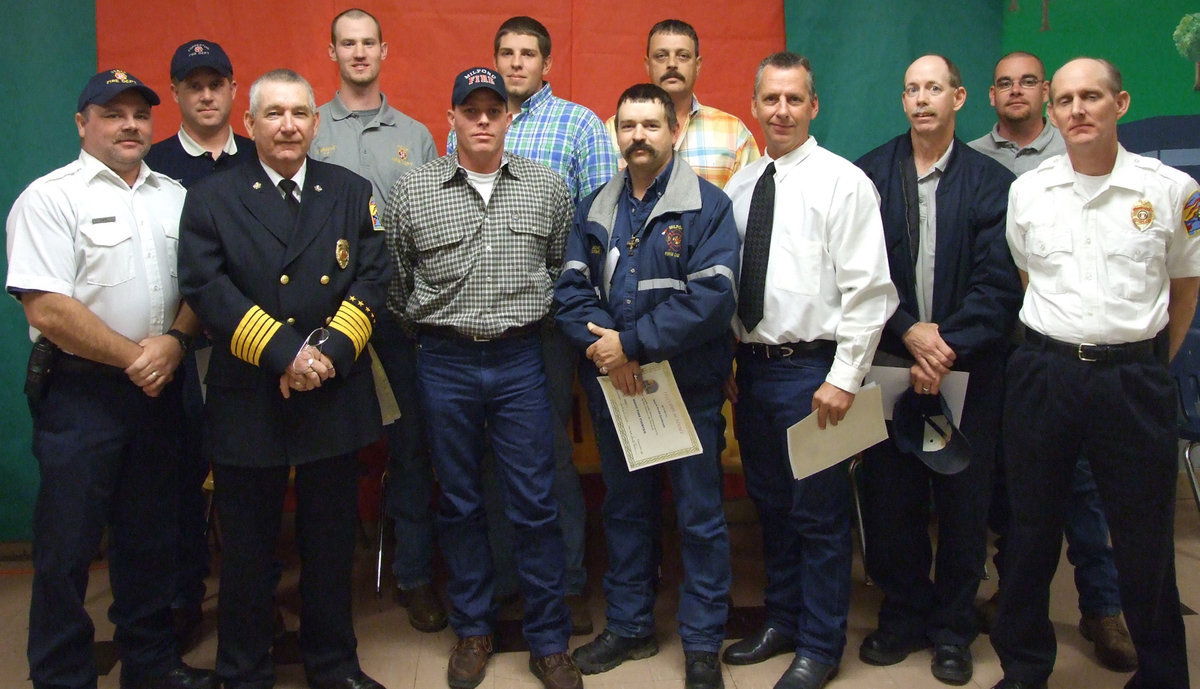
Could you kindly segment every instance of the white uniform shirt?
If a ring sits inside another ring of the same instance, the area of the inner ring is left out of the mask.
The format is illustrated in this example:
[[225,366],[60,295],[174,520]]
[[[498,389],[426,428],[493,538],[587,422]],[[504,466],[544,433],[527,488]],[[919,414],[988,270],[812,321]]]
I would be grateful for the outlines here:
[[[30,290],[63,294],[81,302],[113,330],[134,341],[165,333],[176,317],[180,299],[177,282],[178,223],[185,195],[184,187],[169,177],[153,172],[143,163],[132,189],[110,168],[82,150],[79,159],[34,181],[15,201],[6,224],[8,268],[6,287],[10,293]],[[31,340],[38,332],[30,327]]]
[[1019,319],[1030,328],[1052,338],[1072,343],[1117,344],[1151,339],[1168,324],[1169,279],[1200,276],[1200,189],[1188,175],[1120,147],[1112,173],[1091,198],[1078,183],[1068,155],[1054,157],[1017,179],[1010,191],[1006,236],[1017,267],[1028,273],[1029,281]]
[[[826,381],[853,394],[869,369],[883,326],[898,306],[898,295],[890,279],[877,191],[864,173],[848,161],[824,149],[811,136],[804,144],[775,161],[775,205],[762,320],[749,334],[735,314],[732,327],[741,341],[770,344],[827,340],[837,342],[837,354]],[[754,185],[771,159],[765,156],[737,172],[724,189],[731,199],[739,235],[744,239]]]

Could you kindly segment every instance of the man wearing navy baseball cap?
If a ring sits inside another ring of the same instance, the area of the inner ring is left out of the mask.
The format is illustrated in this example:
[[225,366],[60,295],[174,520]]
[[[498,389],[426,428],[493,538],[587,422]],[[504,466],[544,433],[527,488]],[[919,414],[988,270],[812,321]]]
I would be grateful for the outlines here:
[[174,53],[170,66],[172,96],[180,108],[181,126],[178,133],[154,144],[145,160],[153,170],[172,176],[187,187],[211,173],[254,158],[244,152],[253,151],[253,144],[248,138],[234,134],[229,122],[237,88],[230,59],[219,44],[203,39],[196,39],[181,44]]
[[28,660],[34,689],[96,687],[97,670],[93,656],[94,628],[84,605],[89,567],[107,527],[109,571],[114,600],[109,613],[122,654],[121,689],[210,689],[213,673],[184,665],[170,624],[176,507],[174,486],[183,435],[180,386],[174,375],[199,324],[191,310],[180,298],[176,275],[177,228],[185,191],[176,181],[152,171],[143,161],[152,136],[151,107],[161,102],[155,92],[124,70],[111,69],[91,77],[80,94],[75,120],[83,148],[77,160],[33,182],[15,202],[7,219],[8,251],[7,291],[21,302],[34,341],[25,388],[33,420],[33,453],[39,466],[40,486],[33,524],[33,580],[29,622]]
[[[230,118],[237,87],[230,60],[219,44],[202,38],[182,43],[175,51],[170,64],[171,92],[180,109],[181,125],[177,133],[154,144],[144,159],[151,169],[177,180],[186,188],[214,172],[254,159],[252,140],[233,133]],[[203,487],[210,466],[202,454],[203,402],[195,352],[209,345],[202,337],[187,355],[181,367],[186,424],[184,450],[179,473],[178,557],[173,560],[176,571],[176,589],[172,610],[177,635],[184,649],[194,644],[202,617],[202,603],[206,590],[204,581],[209,572],[209,553],[206,535],[207,505]]]
[[388,296],[390,310],[418,333],[417,374],[433,464],[441,486],[439,509],[440,542],[449,574],[450,623],[458,638],[448,662],[447,683],[455,689],[470,689],[482,682],[493,647],[492,604],[494,569],[489,553],[480,476],[485,444],[491,446],[505,496],[506,513],[516,528],[515,557],[525,599],[524,635],[530,649],[529,667],[547,689],[581,689],[582,676],[566,650],[571,628],[564,596],[564,547],[552,491],[554,467],[551,414],[540,337],[562,261],[574,205],[564,179],[548,167],[504,151],[505,134],[512,119],[503,78],[492,70],[478,66],[456,76],[448,119],[458,141],[457,150],[405,175],[391,190],[382,222],[398,270]]

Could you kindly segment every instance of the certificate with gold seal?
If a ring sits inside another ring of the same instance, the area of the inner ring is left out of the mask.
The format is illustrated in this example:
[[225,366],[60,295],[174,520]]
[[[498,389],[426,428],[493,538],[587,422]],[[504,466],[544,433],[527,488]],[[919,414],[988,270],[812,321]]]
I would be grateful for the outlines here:
[[644,394],[636,396],[627,396],[615,387],[607,376],[598,377],[609,410],[628,466],[631,471],[702,453],[702,446],[677,386],[669,362],[656,362],[641,365]]

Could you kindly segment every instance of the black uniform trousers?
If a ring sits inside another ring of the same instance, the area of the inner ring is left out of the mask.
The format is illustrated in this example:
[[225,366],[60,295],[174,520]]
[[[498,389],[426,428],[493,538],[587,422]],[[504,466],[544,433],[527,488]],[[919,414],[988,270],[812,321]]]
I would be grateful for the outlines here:
[[1026,342],[1009,358],[1004,426],[1005,461],[1013,517],[997,620],[990,634],[1007,678],[1034,683],[1047,680],[1056,658],[1056,641],[1048,613],[1050,583],[1059,561],[1066,510],[1070,499],[1075,463],[1082,453],[1090,458],[1110,529],[1122,603],[1140,666],[1126,688],[1185,689],[1189,686],[1184,629],[1175,575],[1173,530],[1177,471],[1176,394],[1166,366],[1166,333],[1160,334],[1154,353],[1146,351],[1109,361],[1082,362],[1078,357]]
[[[970,381],[958,427],[972,447],[969,465],[957,474],[945,475],[933,471],[914,455],[901,453],[892,438],[894,431],[889,423],[889,438],[865,451],[862,467],[864,494],[864,526],[867,544],[866,571],[884,594],[878,617],[878,627],[909,640],[927,639],[930,643],[969,646],[979,633],[974,603],[987,555],[987,520],[1002,411],[1004,357],[996,356],[977,361],[970,372]],[[929,531],[931,494],[937,525],[935,557]]]
[[179,381],[168,384],[157,398],[149,397],[118,368],[60,354],[43,397],[30,405],[33,421],[33,453],[39,465],[40,482],[33,519],[33,581],[30,610],[28,652],[30,675],[35,688],[96,686],[97,671],[93,655],[94,626],[84,606],[90,565],[97,554],[105,527],[109,527],[109,576],[113,599],[108,618],[117,626],[114,636],[122,652],[122,677],[125,682],[164,673],[181,662],[168,611],[173,593],[172,563],[175,556],[177,462],[181,447],[182,415]]
[[[277,581],[275,556],[290,466],[244,467],[214,462],[215,507],[223,525],[224,545],[220,584],[216,673],[227,689],[270,689],[275,679],[271,648],[274,627],[272,597]],[[352,618],[351,582],[356,531],[358,463],[355,452],[296,465],[294,483],[296,495],[295,529],[300,561],[300,642],[308,683],[331,682],[359,672]]]

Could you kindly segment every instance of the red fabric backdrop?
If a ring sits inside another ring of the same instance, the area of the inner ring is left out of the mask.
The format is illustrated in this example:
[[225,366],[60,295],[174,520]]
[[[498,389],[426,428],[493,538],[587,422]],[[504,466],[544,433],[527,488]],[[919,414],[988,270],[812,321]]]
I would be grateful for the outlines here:
[[[448,132],[446,116],[453,76],[467,67],[492,64],[492,40],[497,26],[510,16],[527,13],[545,24],[552,35],[554,64],[548,78],[557,95],[584,104],[604,119],[613,114],[616,99],[626,86],[647,80],[643,63],[647,31],[655,22],[668,17],[680,18],[697,27],[704,61],[696,92],[703,102],[737,114],[761,138],[749,112],[753,72],[761,58],[785,47],[783,1],[729,0],[719,3],[670,3],[636,0],[618,3],[559,0],[485,3],[445,0],[424,3],[363,1],[358,5],[379,18],[390,51],[381,74],[382,88],[393,105],[428,125],[441,152]],[[313,83],[318,104],[330,100],[338,84],[336,66],[328,60],[329,24],[334,15],[352,5],[321,0],[293,0],[287,3],[256,0],[174,0],[157,4],[128,0],[96,0],[98,61],[100,69],[122,67],[147,82],[164,98],[166,107],[156,110],[156,141],[178,130],[179,117],[169,93],[169,61],[175,46],[200,36],[220,43],[230,55],[239,85],[233,120],[236,132],[244,133],[240,117],[246,109],[249,85],[261,73],[280,66],[297,70]]]

